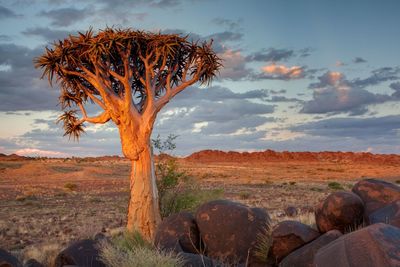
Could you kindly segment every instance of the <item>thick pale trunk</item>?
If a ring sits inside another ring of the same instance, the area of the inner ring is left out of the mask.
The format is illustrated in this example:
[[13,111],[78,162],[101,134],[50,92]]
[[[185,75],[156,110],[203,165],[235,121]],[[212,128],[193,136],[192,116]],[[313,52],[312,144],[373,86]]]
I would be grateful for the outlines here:
[[158,194],[151,150],[148,144],[140,154],[138,159],[132,161],[132,167],[130,185],[130,198],[128,212],[128,218],[127,227],[129,231],[138,231],[148,240],[153,240],[157,226],[161,220],[159,208]]

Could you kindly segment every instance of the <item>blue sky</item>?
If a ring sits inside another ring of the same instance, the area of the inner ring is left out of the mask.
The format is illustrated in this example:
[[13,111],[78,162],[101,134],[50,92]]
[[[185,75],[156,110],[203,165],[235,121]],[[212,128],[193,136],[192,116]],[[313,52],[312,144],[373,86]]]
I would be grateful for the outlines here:
[[153,133],[165,137],[169,134],[178,134],[176,155],[186,155],[202,149],[249,151],[270,149],[296,151],[369,151],[375,153],[398,153],[400,146],[400,32],[399,1],[299,1],[157,0],[90,0],[84,1],[60,0],[28,0],[0,1],[0,146],[0,153],[15,153],[34,156],[91,156],[116,154],[121,155],[118,132],[112,123],[104,125],[86,125],[87,133],[76,143],[64,137],[60,126],[54,123],[61,110],[57,105],[58,87],[50,88],[45,80],[40,80],[40,71],[33,68],[32,59],[41,54],[46,46],[56,40],[89,28],[100,29],[107,26],[128,27],[146,30],[189,34],[191,38],[205,40],[213,38],[215,50],[224,61],[224,67],[218,79],[209,87],[192,86],[181,93],[160,112]]

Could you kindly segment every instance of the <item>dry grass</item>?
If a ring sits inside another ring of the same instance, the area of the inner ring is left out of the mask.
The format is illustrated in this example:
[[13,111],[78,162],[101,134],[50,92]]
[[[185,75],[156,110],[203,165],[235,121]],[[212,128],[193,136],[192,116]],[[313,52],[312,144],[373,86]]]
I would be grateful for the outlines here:
[[43,264],[43,266],[54,266],[56,257],[61,250],[63,248],[58,244],[45,244],[41,245],[37,245],[28,247],[23,250],[22,253],[21,257],[26,260],[33,259],[34,259]]

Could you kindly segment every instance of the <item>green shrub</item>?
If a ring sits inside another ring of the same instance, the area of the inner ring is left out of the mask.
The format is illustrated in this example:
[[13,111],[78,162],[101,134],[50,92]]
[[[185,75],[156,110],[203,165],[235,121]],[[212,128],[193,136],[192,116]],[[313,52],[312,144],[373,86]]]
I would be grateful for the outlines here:
[[156,266],[175,267],[182,266],[182,260],[178,256],[155,249],[152,245],[143,239],[139,233],[135,232],[134,233],[126,232],[124,234],[116,237],[110,242],[105,241],[101,244],[100,251],[101,251],[100,256],[102,261],[109,267],[151,267]]
[[207,190],[202,190],[193,178],[189,176],[186,172],[179,170],[179,166],[177,160],[165,154],[166,150],[171,151],[176,148],[174,141],[177,136],[173,135],[169,135],[166,141],[162,141],[158,135],[156,140],[152,140],[154,147],[160,152],[159,161],[156,167],[157,184],[159,195],[159,199],[160,213],[163,218],[175,213],[182,211],[193,211],[200,205],[206,202],[220,198],[223,192],[221,189]]
[[329,184],[328,182],[328,186],[330,189],[337,190],[344,190],[343,186],[339,183],[337,182],[330,182]]

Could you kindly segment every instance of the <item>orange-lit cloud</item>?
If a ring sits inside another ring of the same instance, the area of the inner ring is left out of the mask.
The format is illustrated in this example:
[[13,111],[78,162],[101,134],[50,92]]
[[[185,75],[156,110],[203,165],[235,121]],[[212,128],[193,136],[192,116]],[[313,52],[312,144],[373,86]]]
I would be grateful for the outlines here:
[[302,67],[298,66],[287,67],[283,65],[271,64],[272,65],[267,65],[261,68],[264,73],[279,77],[280,76],[285,77],[288,79],[293,79],[302,78],[304,75],[304,70]]

